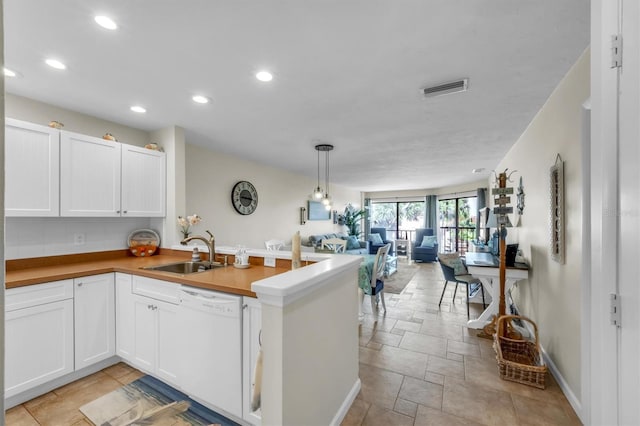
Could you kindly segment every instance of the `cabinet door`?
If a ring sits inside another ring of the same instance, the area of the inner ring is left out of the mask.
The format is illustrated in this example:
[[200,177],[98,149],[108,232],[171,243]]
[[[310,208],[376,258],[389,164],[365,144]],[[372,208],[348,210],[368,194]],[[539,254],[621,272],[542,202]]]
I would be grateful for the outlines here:
[[59,131],[55,129],[11,119],[6,119],[5,137],[5,216],[59,216]]
[[138,147],[122,144],[122,183],[121,204],[123,216],[164,217],[166,209],[166,158],[165,153]]
[[68,299],[11,311],[5,314],[5,398],[9,397],[74,371],[73,304],[73,299]]
[[112,273],[74,279],[74,292],[75,344],[75,369],[78,370],[115,355],[115,302],[114,277]]
[[60,203],[61,216],[90,216],[105,217],[120,216],[120,158],[121,144],[93,137],[61,131],[60,164]]
[[132,275],[121,273],[115,273],[115,280],[116,306],[116,354],[129,362],[133,362],[134,346],[135,335],[132,326],[134,323],[134,299],[132,293]]
[[256,298],[243,297],[243,418],[254,425],[261,425],[261,409],[251,412],[251,400],[255,386],[254,375],[255,367],[260,346],[261,319],[261,304]]
[[133,362],[135,366],[149,373],[154,373],[156,364],[157,327],[156,320],[156,316],[152,299],[143,296],[133,295],[133,323],[132,325],[134,332]]
[[153,304],[157,319],[157,340],[156,373],[157,377],[166,381],[172,384],[177,384],[177,376],[178,364],[183,357],[180,356],[182,348],[176,344],[181,334],[186,331],[180,329],[178,319],[178,306],[168,303],[154,300]]

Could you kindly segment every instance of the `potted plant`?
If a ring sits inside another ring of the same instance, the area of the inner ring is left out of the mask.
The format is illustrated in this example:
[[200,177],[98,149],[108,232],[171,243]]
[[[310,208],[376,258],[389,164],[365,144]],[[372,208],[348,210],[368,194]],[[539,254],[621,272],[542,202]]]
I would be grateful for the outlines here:
[[347,226],[348,230],[348,236],[354,236],[359,237],[361,232],[360,231],[360,222],[361,218],[365,215],[366,211],[364,210],[358,210],[349,203],[345,208],[344,213],[338,217],[338,222],[339,224]]

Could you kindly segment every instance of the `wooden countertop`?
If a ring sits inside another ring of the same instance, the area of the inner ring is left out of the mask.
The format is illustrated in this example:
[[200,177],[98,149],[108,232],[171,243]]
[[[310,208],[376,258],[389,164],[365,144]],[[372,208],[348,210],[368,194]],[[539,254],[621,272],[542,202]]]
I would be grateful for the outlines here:
[[39,258],[7,261],[7,266],[5,286],[7,289],[36,284],[112,272],[119,272],[153,278],[201,288],[220,291],[244,296],[257,297],[251,290],[252,282],[267,278],[290,271],[290,263],[279,259],[275,268],[262,266],[262,258],[250,258],[251,267],[246,269],[237,269],[232,266],[233,256],[228,256],[229,262],[228,266],[186,275],[140,269],[146,267],[190,260],[190,253],[162,249],[160,254],[149,257],[136,257],[127,255],[128,251],[120,251]]

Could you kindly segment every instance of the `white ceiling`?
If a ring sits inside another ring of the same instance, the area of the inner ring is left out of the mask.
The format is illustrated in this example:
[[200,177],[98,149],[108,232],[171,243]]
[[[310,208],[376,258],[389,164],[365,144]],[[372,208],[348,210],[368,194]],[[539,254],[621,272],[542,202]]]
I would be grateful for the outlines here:
[[[189,142],[316,178],[316,153],[313,147],[319,141],[336,145],[331,157],[331,182],[364,191],[434,188],[473,182],[487,176],[521,134],[551,93],[589,43],[589,2],[584,0],[290,0],[286,1],[158,0],[4,0],[5,65],[21,73],[19,77],[5,79],[8,92],[149,131],[173,125],[184,126]],[[468,92],[426,99],[420,88],[465,77],[470,79]],[[95,14],[109,15],[121,26],[117,31],[108,31],[93,23]],[[67,63],[68,69],[60,72],[45,65],[43,59],[54,56]],[[262,67],[273,71],[274,81],[262,84],[253,75]],[[198,92],[212,98],[204,107],[189,99]],[[141,115],[128,110],[134,103],[146,106],[148,113]],[[472,168],[486,168],[484,174],[472,174]]]

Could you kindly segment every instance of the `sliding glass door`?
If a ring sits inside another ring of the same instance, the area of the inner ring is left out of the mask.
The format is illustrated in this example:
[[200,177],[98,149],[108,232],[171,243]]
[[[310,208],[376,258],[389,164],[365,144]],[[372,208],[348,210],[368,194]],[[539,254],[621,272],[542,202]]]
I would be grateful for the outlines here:
[[371,227],[382,227],[386,229],[387,233],[387,239],[392,240],[399,239],[413,241],[415,229],[424,227],[425,207],[423,201],[383,202],[377,202],[373,201],[371,205]]
[[443,199],[439,200],[438,207],[438,211],[440,238],[440,251],[445,252],[452,252],[456,251],[462,254],[467,253],[470,242],[476,239],[477,203],[477,196],[463,197]]

